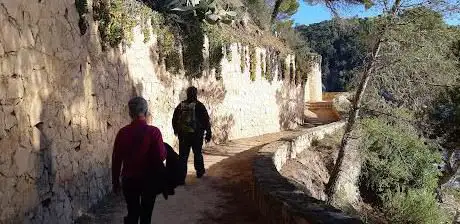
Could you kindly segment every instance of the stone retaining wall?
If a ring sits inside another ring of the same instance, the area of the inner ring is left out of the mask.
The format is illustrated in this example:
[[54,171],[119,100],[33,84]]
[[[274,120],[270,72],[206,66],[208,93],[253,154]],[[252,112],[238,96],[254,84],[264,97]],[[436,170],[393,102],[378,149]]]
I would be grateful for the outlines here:
[[315,223],[362,223],[359,219],[353,218],[342,213],[341,211],[327,205],[322,201],[309,197],[286,178],[282,176],[279,172],[287,161],[294,158],[309,146],[314,139],[322,139],[325,135],[333,132],[344,126],[344,122],[336,122],[330,124],[308,129],[299,134],[297,133],[265,146],[260,150],[253,166],[254,176],[254,181],[253,198],[256,202],[262,215],[267,216],[270,223],[283,224],[291,224],[296,223],[300,224]]

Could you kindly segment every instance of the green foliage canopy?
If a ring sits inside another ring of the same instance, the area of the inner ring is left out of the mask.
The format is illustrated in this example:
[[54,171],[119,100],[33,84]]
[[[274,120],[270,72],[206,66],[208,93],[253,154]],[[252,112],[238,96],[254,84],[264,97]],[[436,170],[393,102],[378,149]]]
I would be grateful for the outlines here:
[[362,65],[367,49],[365,39],[368,35],[368,28],[373,22],[368,19],[357,19],[341,20],[336,19],[306,26],[295,27],[308,42],[311,49],[322,56],[322,63],[323,83],[327,91],[344,91],[348,89],[348,85],[353,77],[353,70]]

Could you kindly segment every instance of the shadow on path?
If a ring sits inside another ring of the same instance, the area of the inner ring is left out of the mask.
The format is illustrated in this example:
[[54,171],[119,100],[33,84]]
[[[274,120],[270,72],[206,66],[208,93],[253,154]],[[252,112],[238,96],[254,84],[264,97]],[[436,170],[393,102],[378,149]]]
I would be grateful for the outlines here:
[[252,164],[257,152],[263,145],[254,147],[249,150],[242,152],[223,160],[217,164],[210,167],[207,178],[211,179],[211,186],[218,191],[221,192],[225,201],[221,206],[222,212],[218,213],[211,211],[204,211],[201,218],[198,221],[198,223],[226,223],[230,224],[237,223],[268,223],[259,214],[259,212],[251,199],[251,189],[253,188],[251,179],[253,178],[252,171]]
[[[229,224],[260,223],[268,223],[259,214],[251,199],[252,179],[252,164],[257,152],[263,145],[277,140],[294,132],[279,132],[281,133],[268,134],[256,137],[231,141],[224,145],[219,145],[206,148],[204,157],[207,170],[206,175],[201,179],[194,178],[193,161],[189,161],[189,173],[186,186],[176,188],[176,195],[170,196],[169,200],[164,200],[162,196],[157,197],[152,219],[153,223],[178,224],[200,223],[204,224],[219,223]],[[83,215],[76,223],[82,224],[91,223],[122,223],[123,217],[126,213],[124,202],[122,198],[109,195],[105,200],[95,207],[88,213]]]

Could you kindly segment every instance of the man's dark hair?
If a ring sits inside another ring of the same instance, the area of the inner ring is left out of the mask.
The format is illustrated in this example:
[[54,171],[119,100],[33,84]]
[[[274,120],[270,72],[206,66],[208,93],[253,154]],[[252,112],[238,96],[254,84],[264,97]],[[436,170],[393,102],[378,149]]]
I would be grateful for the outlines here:
[[186,93],[187,91],[187,100],[196,100],[197,98],[197,88],[193,86],[192,86],[188,88],[187,87]]
[[146,116],[148,112],[148,106],[147,102],[144,98],[140,97],[134,97],[128,102],[129,112],[130,117],[134,119],[142,115]]

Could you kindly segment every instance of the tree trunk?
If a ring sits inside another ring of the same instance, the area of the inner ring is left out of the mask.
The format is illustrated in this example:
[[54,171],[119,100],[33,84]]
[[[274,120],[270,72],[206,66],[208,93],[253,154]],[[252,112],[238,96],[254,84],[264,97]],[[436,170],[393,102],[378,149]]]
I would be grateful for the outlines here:
[[328,198],[328,203],[333,204],[336,199],[335,197],[339,191],[337,182],[339,177],[342,170],[343,162],[345,154],[345,149],[351,137],[351,133],[358,118],[360,109],[362,103],[362,99],[364,95],[366,88],[371,77],[375,62],[381,48],[382,42],[381,36],[374,48],[370,61],[367,65],[361,81],[359,84],[358,88],[352,103],[352,106],[341,143],[337,159],[329,180],[327,193],[329,197]]
[[359,84],[353,100],[351,109],[349,115],[348,122],[347,122],[342,140],[337,159],[329,180],[326,192],[328,196],[327,203],[333,205],[338,201],[340,192],[340,187],[337,181],[344,176],[343,164],[344,158],[347,154],[345,151],[347,145],[350,139],[352,131],[359,116],[360,109],[362,102],[363,97],[372,74],[375,66],[375,63],[380,52],[384,39],[384,37],[387,31],[389,26],[392,22],[394,17],[399,9],[401,0],[396,0],[393,6],[390,11],[389,15],[391,16],[388,22],[379,33],[378,40],[374,46],[372,52],[371,56],[366,65],[363,76]]
[[281,5],[284,0],[276,0],[272,13],[271,20],[271,25],[273,25],[279,12],[279,9]]

